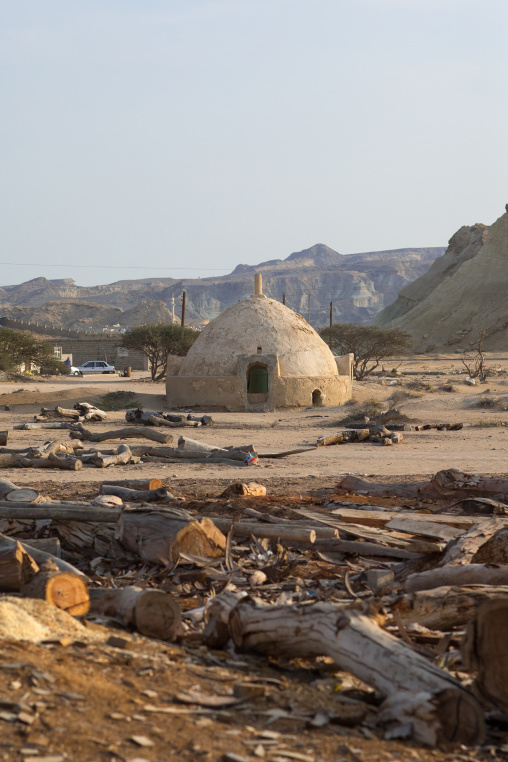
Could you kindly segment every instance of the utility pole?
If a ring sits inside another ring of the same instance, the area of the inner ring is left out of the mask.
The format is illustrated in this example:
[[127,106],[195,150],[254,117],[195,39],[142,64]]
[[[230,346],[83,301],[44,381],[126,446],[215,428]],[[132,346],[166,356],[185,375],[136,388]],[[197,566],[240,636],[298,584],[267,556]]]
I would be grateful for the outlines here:
[[186,299],[186,291],[183,291],[182,298],[182,304],[181,323],[181,327],[184,327],[185,323],[185,319]]
[[332,336],[333,316],[333,301],[330,302],[329,324],[330,329],[329,338],[329,344],[331,350],[332,348]]
[[286,295],[284,292],[282,296],[282,301],[283,305],[286,305]]
[[309,291],[308,296],[308,319],[307,321],[310,325],[310,306],[311,294]]

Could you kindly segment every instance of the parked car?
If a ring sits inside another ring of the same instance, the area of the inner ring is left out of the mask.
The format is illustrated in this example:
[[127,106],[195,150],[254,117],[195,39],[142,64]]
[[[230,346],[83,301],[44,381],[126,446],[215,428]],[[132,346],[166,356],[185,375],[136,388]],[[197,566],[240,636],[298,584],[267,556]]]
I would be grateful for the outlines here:
[[80,366],[71,368],[71,372],[73,375],[96,374],[100,373],[105,374],[115,374],[115,367],[110,365],[104,361],[88,361]]

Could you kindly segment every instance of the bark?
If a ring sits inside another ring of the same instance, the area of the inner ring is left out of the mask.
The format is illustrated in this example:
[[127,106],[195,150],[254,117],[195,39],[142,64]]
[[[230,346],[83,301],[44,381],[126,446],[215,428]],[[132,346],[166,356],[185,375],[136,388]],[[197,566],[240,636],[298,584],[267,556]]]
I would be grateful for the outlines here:
[[465,532],[463,530],[433,522],[431,516],[429,521],[395,517],[386,524],[386,528],[401,532],[406,532],[414,535],[418,535],[448,542],[461,536]]
[[0,503],[0,519],[38,520],[47,519],[58,521],[93,521],[99,523],[106,523],[115,524],[121,512],[118,508],[102,508],[84,503],[70,503],[49,502],[30,504],[23,502],[12,502],[8,505]]
[[61,558],[61,549],[60,540],[56,537],[49,537],[47,538],[37,538],[23,539],[23,545],[25,548],[42,551],[58,558]]
[[181,552],[195,556],[212,558],[224,556],[226,538],[210,519],[195,520],[166,515],[156,512],[129,511],[123,512],[119,518],[116,536],[123,546],[140,556],[144,561],[160,564],[176,563]]
[[[451,564],[468,564],[473,562],[473,558],[489,539],[496,535],[503,526],[499,519],[491,519],[489,520],[483,520],[477,524],[472,526],[469,530],[454,540],[449,542],[444,555],[438,566],[445,566]],[[490,561],[495,563],[495,558],[490,559]]]
[[173,495],[164,487],[154,489],[140,490],[130,489],[123,487],[112,485],[108,485],[102,484],[99,490],[99,494],[106,495],[114,495],[121,498],[125,502],[134,502],[138,503],[145,502],[161,502],[174,499]]
[[116,439],[131,438],[146,438],[164,444],[170,443],[173,439],[173,435],[153,430],[147,427],[134,427],[126,428],[99,433],[94,433],[84,428],[81,424],[76,424],[71,431],[71,438],[89,441],[99,442]]
[[508,493],[508,479],[470,474],[453,469],[438,471],[428,484],[423,486],[419,490],[419,494],[426,497],[449,498],[457,499],[472,497],[487,497],[495,495]]
[[478,607],[476,618],[469,624],[466,635],[462,645],[462,656],[465,667],[477,670],[475,687],[483,699],[494,708],[508,713],[508,599],[506,595],[495,600],[486,601]]
[[483,713],[473,696],[448,673],[435,666],[412,648],[381,629],[365,604],[339,607],[328,604],[267,606],[260,605],[250,598],[245,598],[235,605],[230,615],[229,622],[231,635],[237,647],[269,655],[306,658],[330,656],[340,669],[347,671],[372,686],[388,700],[382,708],[385,719],[411,720],[414,737],[418,741],[432,745],[449,744],[478,744],[483,740],[485,731]]
[[508,566],[484,564],[450,564],[450,565],[422,572],[409,575],[405,582],[405,592],[413,592],[447,586],[478,585],[494,585],[499,586],[508,585]]
[[475,564],[491,563],[500,564],[508,564],[508,528],[503,528],[498,530],[495,534],[484,542],[473,555],[471,562]]
[[348,475],[342,478],[336,487],[336,491],[357,494],[364,494],[382,497],[416,497],[418,490],[422,483],[420,482],[407,483],[403,484],[398,483],[390,484],[389,483],[383,484],[378,483],[357,477]]
[[91,613],[109,616],[119,619],[145,636],[162,640],[173,640],[181,617],[179,605],[170,595],[160,590],[135,587],[125,587],[120,589],[94,589],[90,591],[91,605]]
[[17,592],[35,575],[39,568],[35,561],[23,547],[15,540],[10,538],[0,539],[0,592]]
[[487,600],[501,598],[508,599],[508,586],[471,585],[459,587],[442,587],[406,594],[391,604],[391,608],[398,611],[402,621],[405,625],[415,623],[434,630],[447,631],[457,627],[461,627],[475,618],[478,608]]
[[60,538],[72,549],[84,555],[95,557],[100,556],[110,559],[133,558],[115,539],[115,531],[113,526],[89,521],[66,521],[56,523],[56,530]]
[[48,568],[48,564],[42,569],[21,589],[21,594],[25,597],[40,599],[44,600],[74,616],[83,616],[88,612],[90,604],[88,588],[83,576]]

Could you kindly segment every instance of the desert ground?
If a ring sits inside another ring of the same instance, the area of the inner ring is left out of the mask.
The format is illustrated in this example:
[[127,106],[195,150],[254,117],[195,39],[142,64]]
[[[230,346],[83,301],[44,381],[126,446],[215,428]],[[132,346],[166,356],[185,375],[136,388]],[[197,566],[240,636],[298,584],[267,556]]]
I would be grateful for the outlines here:
[[[0,719],[2,726],[0,760],[36,759],[48,762],[107,760],[111,762],[164,762],[170,759],[241,762],[263,758],[272,762],[373,762],[377,760],[475,760],[508,759],[506,731],[488,737],[483,747],[448,750],[430,749],[409,740],[385,740],[375,723],[347,718],[339,698],[366,706],[370,697],[366,686],[346,673],[340,673],[326,660],[280,659],[236,653],[231,647],[210,649],[189,632],[169,644],[126,631],[118,622],[79,624],[79,634],[60,623],[52,636],[41,639],[16,630],[5,610],[0,613],[2,640],[0,659]],[[488,357],[492,374],[484,384],[468,385],[461,361],[452,356],[411,358],[398,369],[405,375],[374,377],[354,384],[354,399],[346,406],[254,414],[205,411],[213,416],[214,426],[172,431],[176,441],[180,433],[218,447],[253,444],[259,453],[274,453],[315,445],[317,438],[345,428],[343,421],[368,414],[372,420],[382,411],[396,406],[406,424],[403,443],[388,448],[366,442],[320,448],[282,458],[261,458],[257,465],[245,468],[207,463],[149,463],[68,471],[55,469],[5,468],[0,475],[20,486],[32,487],[51,500],[90,501],[104,480],[160,479],[174,496],[204,514],[238,515],[247,505],[283,517],[292,506],[327,506],[342,475],[373,476],[378,481],[424,481],[440,469],[451,468],[478,474],[506,474],[506,444],[508,436],[508,356]],[[9,430],[8,447],[36,446],[53,439],[68,439],[68,431],[14,430],[12,426],[32,421],[40,409],[86,401],[101,407],[107,394],[129,392],[129,403],[142,405],[144,410],[166,411],[164,386],[135,371],[133,378],[105,377],[33,379],[0,382],[0,430]],[[82,558],[61,544],[65,554],[99,584],[124,585],[128,579],[141,586],[154,585],[178,593],[182,611],[200,607],[210,591],[194,569],[181,574],[179,583],[138,563],[128,567]],[[305,552],[284,590],[304,592],[309,581],[336,579],[335,567]],[[254,480],[267,488],[267,498],[231,504],[216,500],[231,482]],[[86,426],[102,432],[125,425],[125,408],[109,412],[107,421]],[[228,704],[237,686],[251,685],[255,700]],[[418,424],[464,423],[460,431],[414,430]],[[368,498],[369,503],[385,507],[407,504],[409,508],[421,508],[421,502]],[[185,691],[204,695],[202,705],[174,699]],[[34,521],[16,528],[19,538],[32,536]],[[340,703],[343,720],[329,722],[321,718],[336,711]],[[38,536],[52,535],[52,528],[42,521]],[[347,563],[352,571],[360,571],[353,556]],[[360,495],[340,500],[363,501]]]

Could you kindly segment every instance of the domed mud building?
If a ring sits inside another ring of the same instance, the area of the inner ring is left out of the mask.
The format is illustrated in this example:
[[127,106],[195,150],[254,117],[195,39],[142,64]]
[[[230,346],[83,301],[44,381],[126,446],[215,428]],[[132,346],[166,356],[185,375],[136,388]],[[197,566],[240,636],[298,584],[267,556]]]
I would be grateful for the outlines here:
[[264,412],[287,407],[308,407],[312,405],[334,406],[346,403],[352,396],[352,356],[335,357],[314,329],[298,314],[279,302],[262,295],[261,274],[255,275],[255,293],[227,309],[206,326],[184,358],[169,357],[166,386],[169,407],[224,407],[230,411]]

